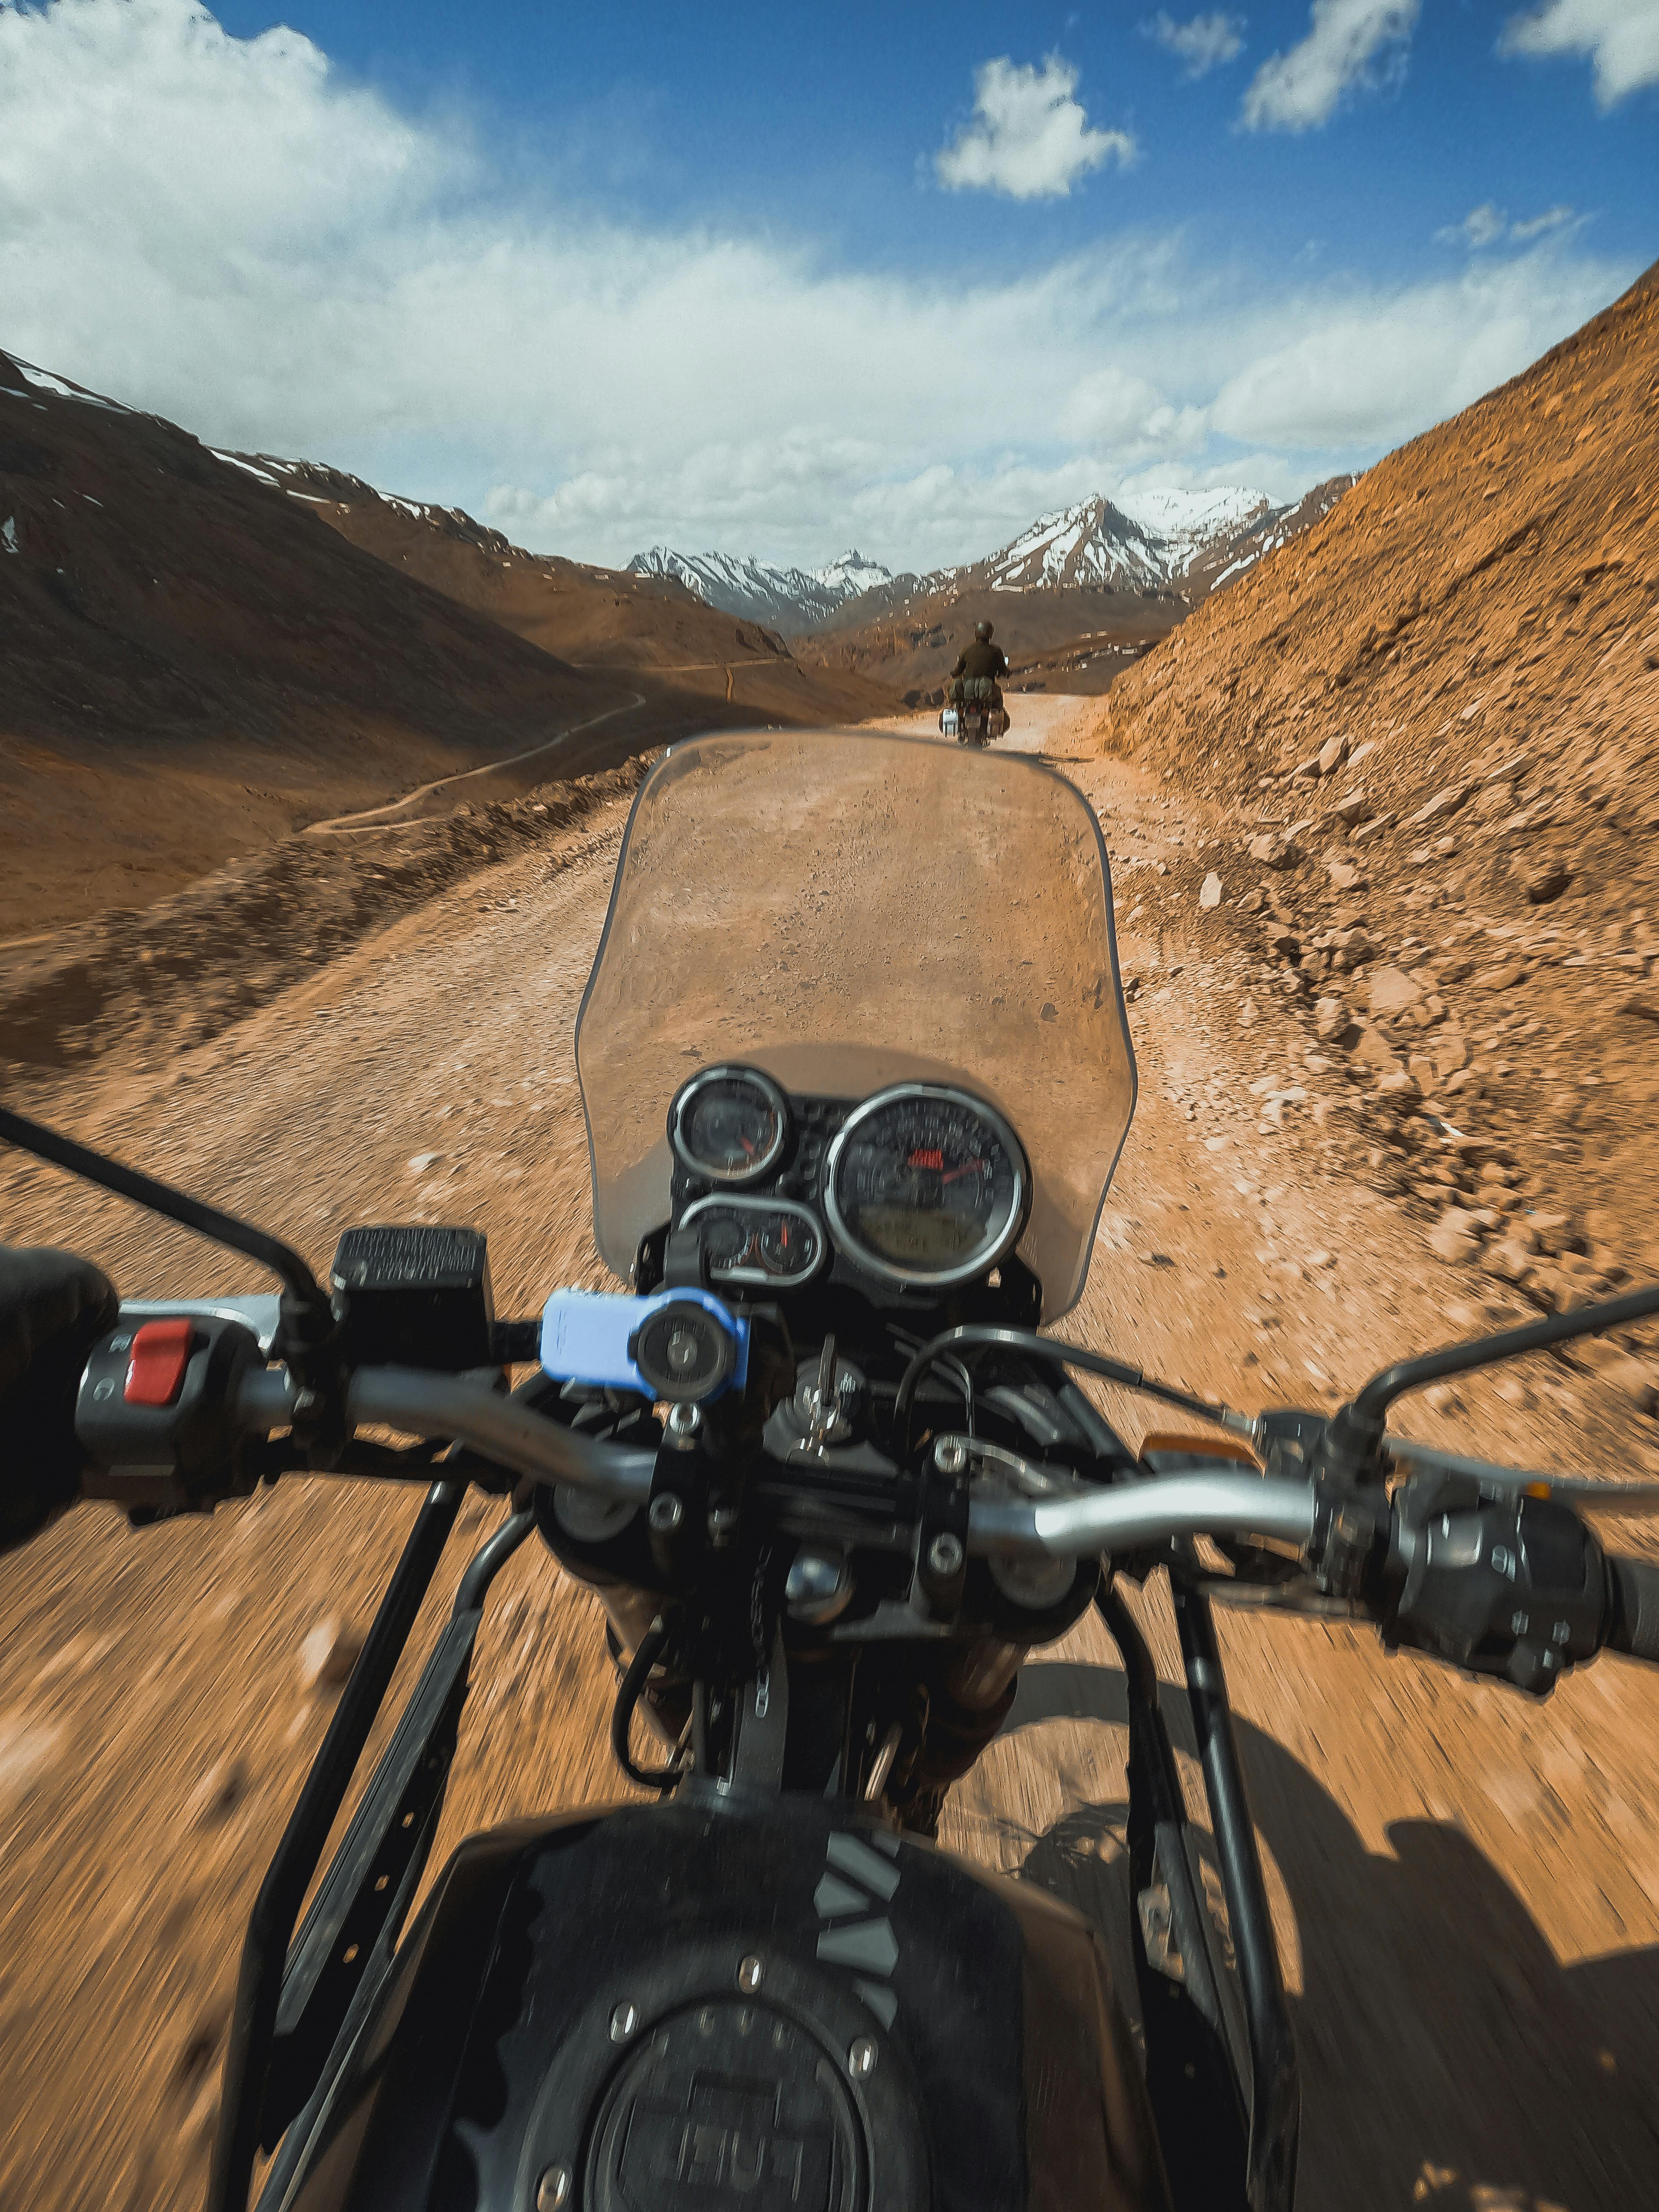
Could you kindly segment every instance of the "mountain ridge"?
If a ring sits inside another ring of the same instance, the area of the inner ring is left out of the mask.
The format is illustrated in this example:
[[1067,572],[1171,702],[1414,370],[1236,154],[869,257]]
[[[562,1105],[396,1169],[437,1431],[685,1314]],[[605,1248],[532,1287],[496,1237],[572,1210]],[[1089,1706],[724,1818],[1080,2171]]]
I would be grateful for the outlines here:
[[924,573],[890,571],[853,550],[820,570],[778,566],[755,558],[713,552],[685,556],[662,544],[632,557],[626,573],[672,577],[706,602],[799,636],[896,617],[918,603],[952,592],[1092,588],[1158,593],[1174,590],[1192,603],[1249,567],[1261,554],[1321,517],[1356,479],[1346,476],[1327,479],[1297,501],[1276,505],[1261,490],[1224,485],[1200,492],[1156,488],[1116,503],[1102,494],[1044,514],[983,559]]

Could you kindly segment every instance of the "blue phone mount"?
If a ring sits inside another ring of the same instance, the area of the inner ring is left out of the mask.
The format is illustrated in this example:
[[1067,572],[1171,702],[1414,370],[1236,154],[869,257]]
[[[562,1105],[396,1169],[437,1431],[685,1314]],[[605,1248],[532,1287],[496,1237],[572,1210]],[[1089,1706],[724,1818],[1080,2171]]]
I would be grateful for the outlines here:
[[713,1295],[699,1289],[670,1289],[644,1297],[565,1289],[552,1293],[543,1310],[539,1362],[550,1376],[634,1391],[668,1402],[707,1402],[746,1385],[750,1325]]

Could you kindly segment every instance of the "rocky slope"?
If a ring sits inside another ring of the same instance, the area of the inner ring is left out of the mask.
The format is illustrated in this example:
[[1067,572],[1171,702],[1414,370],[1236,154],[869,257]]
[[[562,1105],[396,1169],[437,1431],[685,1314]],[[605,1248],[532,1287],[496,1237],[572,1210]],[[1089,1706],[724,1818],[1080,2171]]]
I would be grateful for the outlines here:
[[1659,1263],[1659,282],[1656,271],[1523,375],[1378,465],[1315,527],[1206,605],[1113,689],[1097,741],[1234,810],[1234,838],[1214,850],[1200,896],[1255,931],[1259,987],[1305,1009],[1311,1074],[1334,1087],[1370,1135],[1372,1172],[1437,1217],[1436,1249],[1449,1267],[1476,1268],[1540,1305],[1565,1305]]

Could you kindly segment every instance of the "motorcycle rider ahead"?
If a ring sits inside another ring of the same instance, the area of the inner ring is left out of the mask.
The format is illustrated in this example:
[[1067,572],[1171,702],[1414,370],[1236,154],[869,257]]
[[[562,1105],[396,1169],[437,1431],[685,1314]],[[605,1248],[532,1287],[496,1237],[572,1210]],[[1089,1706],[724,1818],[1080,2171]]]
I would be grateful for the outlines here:
[[991,705],[1000,710],[1003,703],[997,680],[1009,673],[1009,665],[1001,648],[993,644],[994,624],[987,619],[975,624],[974,641],[962,650],[951,671],[949,696],[951,702],[960,707],[970,698],[985,698],[988,693]]

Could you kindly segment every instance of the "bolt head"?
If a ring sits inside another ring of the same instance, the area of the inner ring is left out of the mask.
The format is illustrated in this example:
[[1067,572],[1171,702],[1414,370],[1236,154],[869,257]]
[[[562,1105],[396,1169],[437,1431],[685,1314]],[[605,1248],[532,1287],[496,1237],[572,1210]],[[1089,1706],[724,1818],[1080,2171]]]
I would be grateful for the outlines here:
[[927,1561],[930,1571],[939,1578],[947,1579],[955,1576],[963,1565],[963,1553],[961,1540],[951,1531],[941,1531],[933,1540],[928,1548]]
[[572,2181],[571,2170],[562,2166],[553,2166],[545,2170],[539,2178],[535,2198],[536,2212],[562,2212],[570,2201]]
[[855,2080],[865,2080],[874,2071],[878,2054],[876,2043],[872,2038],[862,2037],[854,2040],[848,2051],[847,2063],[849,2075]]
[[968,1456],[966,1445],[960,1437],[940,1437],[936,1442],[933,1455],[935,1467],[942,1474],[953,1475],[962,1473],[967,1465]]
[[672,1534],[680,1526],[684,1518],[684,1507],[681,1500],[672,1492],[663,1492],[652,1500],[647,1514],[648,1524],[653,1530],[662,1534]]
[[745,1994],[753,1994],[759,1987],[763,1977],[763,1964],[760,1957],[751,1954],[742,1959],[738,1969],[737,1980],[739,1990]]
[[641,2021],[638,2009],[632,2002],[625,2001],[616,2006],[611,2018],[610,2031],[612,2040],[618,2043],[626,2042],[636,2031]]

